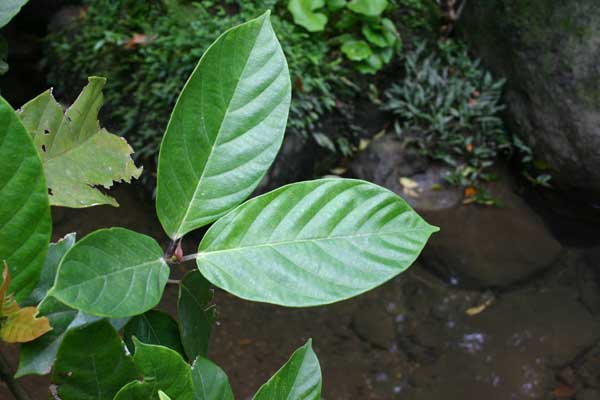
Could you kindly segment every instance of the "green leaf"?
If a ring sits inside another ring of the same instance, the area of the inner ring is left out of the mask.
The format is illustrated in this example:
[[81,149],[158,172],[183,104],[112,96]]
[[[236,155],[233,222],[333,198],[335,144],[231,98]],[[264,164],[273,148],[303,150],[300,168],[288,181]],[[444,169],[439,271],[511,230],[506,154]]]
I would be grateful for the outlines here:
[[123,343],[115,330],[107,321],[103,320],[87,326],[71,330],[66,335],[58,353],[52,376],[52,382],[58,386],[58,394],[62,400],[112,400],[122,386],[138,377],[132,358],[126,355]]
[[163,252],[155,240],[147,236],[123,228],[100,229],[88,235],[77,243],[69,250],[60,263],[55,283],[49,294],[69,306],[93,315],[116,318],[132,316],[143,313],[154,307],[160,300],[169,276],[169,268],[163,257]]
[[303,27],[310,32],[314,32],[323,31],[328,20],[328,18],[325,14],[314,11],[325,6],[325,0],[290,0],[288,3],[288,9],[292,15],[295,23]]
[[36,286],[25,303],[27,305],[37,305],[45,298],[48,291],[54,283],[59,264],[66,252],[75,244],[76,238],[76,232],[68,234],[57,242],[49,245],[48,249],[39,280]]
[[321,395],[322,380],[320,366],[317,358],[312,349],[310,339],[305,345],[296,350],[286,364],[262,386],[253,398],[253,400],[273,400],[277,399],[296,400],[319,400]]
[[174,350],[183,355],[184,354],[177,322],[169,314],[156,310],[152,310],[140,315],[132,318],[125,327],[123,334],[125,343],[133,354],[134,349],[132,339],[134,336],[144,343],[164,346]]
[[43,161],[52,205],[79,208],[103,204],[119,206],[115,200],[98,190],[95,186],[111,187],[114,181],[129,181],[140,176],[142,169],[136,167],[131,157],[133,151],[124,139],[110,133],[105,129],[99,127],[98,113],[103,101],[102,89],[107,79],[98,77],[89,77],[89,82],[71,107],[65,111],[52,95],[51,90],[46,91],[23,106],[19,114],[25,126],[31,135]]
[[386,8],[388,4],[388,0],[352,0],[347,6],[350,10],[356,13],[368,16],[375,17],[380,16]]
[[159,399],[162,400],[171,400],[171,398],[162,391],[160,389],[158,392]]
[[286,59],[271,26],[268,12],[262,16],[225,32],[206,52],[187,82],[175,106],[162,143],[159,158],[156,207],[160,221],[167,234],[174,239],[212,222],[246,199],[259,183],[276,156],[282,141],[290,105],[291,85]]
[[178,311],[179,325],[183,344],[188,360],[194,360],[198,355],[207,356],[210,335],[216,316],[215,308],[210,305],[213,298],[213,291],[210,287],[210,283],[197,271],[191,271],[186,274],[182,280],[179,288]]
[[194,390],[190,367],[177,352],[162,346],[144,344],[134,337],[135,351],[133,359],[143,377],[143,381],[133,381],[122,388],[113,400],[148,400],[152,399],[159,400],[158,391],[160,390],[173,399],[180,400],[194,400]]
[[[22,344],[19,353],[19,367],[15,376],[16,378],[28,375],[44,375],[50,373],[52,366],[55,361],[58,350],[67,332],[73,329],[91,324],[101,320],[102,318],[86,314],[65,306],[52,297],[47,297],[40,306],[40,315],[47,316],[53,329],[46,334],[32,342]],[[128,319],[110,319],[109,321],[116,331],[120,330],[126,323]]]
[[1,28],[8,24],[10,21],[20,10],[29,0],[2,0],[0,3],[0,28]]
[[327,6],[329,10],[333,11],[337,11],[347,6],[347,0],[327,0]]
[[0,264],[5,260],[9,267],[11,281],[8,292],[13,294],[17,302],[24,300],[35,286],[39,278],[49,243],[51,231],[51,218],[46,185],[41,161],[29,136],[14,110],[4,99],[0,97],[0,157],[2,168],[0,168]]
[[349,179],[322,179],[288,185],[248,201],[215,223],[208,231],[199,246],[197,264],[200,271],[213,284],[237,296],[245,299],[296,307],[313,306],[331,303],[352,297],[367,291],[383,283],[407,269],[416,259],[429,237],[437,228],[429,225],[402,199],[388,190],[368,182]]
[[352,39],[344,41],[342,45],[341,50],[350,60],[355,61],[359,61],[367,59],[372,53],[372,52],[369,46],[365,41],[361,40],[356,40]]
[[221,368],[206,358],[198,357],[192,366],[192,377],[195,393],[194,400],[234,400],[233,393],[227,376]]

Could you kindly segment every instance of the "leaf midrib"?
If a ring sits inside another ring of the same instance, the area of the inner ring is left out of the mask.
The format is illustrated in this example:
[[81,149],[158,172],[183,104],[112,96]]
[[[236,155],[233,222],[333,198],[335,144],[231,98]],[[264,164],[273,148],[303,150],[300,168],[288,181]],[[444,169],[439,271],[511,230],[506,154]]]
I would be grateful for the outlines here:
[[211,160],[218,142],[219,137],[222,133],[223,125],[230,111],[231,105],[247,67],[249,65],[250,57],[254,51],[260,34],[264,28],[266,19],[264,20],[260,29],[254,40],[254,42],[241,72],[238,78],[233,91],[233,94],[228,101],[225,113],[221,121],[214,141],[211,146],[209,153],[202,172],[190,201],[189,202],[185,213],[174,235],[174,239],[176,239],[183,235],[181,232],[183,227],[185,224],[197,195]]
[[406,229],[401,231],[379,232],[371,232],[363,234],[349,235],[328,236],[305,239],[296,239],[276,242],[268,243],[263,243],[255,245],[241,246],[228,249],[200,252],[197,254],[197,260],[203,257],[221,253],[234,252],[244,250],[278,246],[290,244],[307,243],[312,243],[321,241],[338,240],[350,239],[374,236],[394,235],[405,234],[409,232],[418,232],[422,231],[424,232],[433,233],[434,230],[426,228],[421,228],[417,229]]

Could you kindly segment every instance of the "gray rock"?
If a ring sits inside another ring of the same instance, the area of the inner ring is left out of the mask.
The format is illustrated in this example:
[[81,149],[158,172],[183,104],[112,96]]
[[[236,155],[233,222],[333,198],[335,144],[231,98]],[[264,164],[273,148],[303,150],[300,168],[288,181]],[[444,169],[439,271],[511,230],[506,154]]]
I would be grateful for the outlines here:
[[508,78],[505,96],[513,132],[521,132],[539,157],[543,158],[553,169],[552,173],[556,182],[564,186],[600,192],[600,84],[600,8],[597,0],[561,1],[535,0],[488,0],[484,1],[468,1],[461,19],[460,29],[473,50],[495,74]]
[[[355,177],[373,182],[389,189],[402,196],[415,208],[421,210],[435,210],[446,209],[460,204],[462,200],[461,190],[450,186],[443,177],[450,172],[448,167],[438,163],[429,164],[424,156],[419,153],[417,149],[405,145],[393,136],[385,136],[380,139],[373,141],[370,146],[357,156],[350,165],[350,173]],[[410,185],[405,186],[401,182],[401,178],[410,178]]]
[[511,179],[505,174],[501,174],[500,179],[489,186],[489,190],[493,198],[500,203],[501,207],[482,206],[473,204],[433,211],[416,209],[431,223],[441,228],[440,232],[432,236],[423,253],[423,261],[425,265],[449,276],[455,276],[464,285],[470,287],[503,287],[520,281],[550,266],[557,259],[563,247],[553,238],[541,219],[522,198],[513,192]]

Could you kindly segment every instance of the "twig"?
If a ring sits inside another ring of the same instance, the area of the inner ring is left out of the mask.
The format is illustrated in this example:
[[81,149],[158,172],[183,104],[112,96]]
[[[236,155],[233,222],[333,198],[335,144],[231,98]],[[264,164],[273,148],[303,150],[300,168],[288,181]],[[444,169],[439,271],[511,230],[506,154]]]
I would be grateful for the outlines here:
[[49,386],[50,393],[54,400],[63,400],[59,397],[58,392],[58,386],[53,384]]
[[16,400],[31,400],[30,396],[26,393],[19,383],[14,379],[11,369],[10,365],[1,352],[0,353],[0,378],[5,382],[9,389],[12,393]]

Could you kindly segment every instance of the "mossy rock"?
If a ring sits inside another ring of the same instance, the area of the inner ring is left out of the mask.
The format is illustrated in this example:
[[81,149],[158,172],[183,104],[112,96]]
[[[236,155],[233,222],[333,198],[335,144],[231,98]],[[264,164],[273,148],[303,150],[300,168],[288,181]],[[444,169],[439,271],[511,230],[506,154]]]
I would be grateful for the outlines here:
[[535,153],[550,166],[556,183],[560,186],[600,192],[600,8],[596,0],[562,1],[540,0],[489,0],[467,3],[460,25],[459,30],[475,52],[493,72],[508,79],[506,97],[510,127],[514,132],[522,135],[533,148]]

